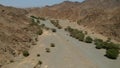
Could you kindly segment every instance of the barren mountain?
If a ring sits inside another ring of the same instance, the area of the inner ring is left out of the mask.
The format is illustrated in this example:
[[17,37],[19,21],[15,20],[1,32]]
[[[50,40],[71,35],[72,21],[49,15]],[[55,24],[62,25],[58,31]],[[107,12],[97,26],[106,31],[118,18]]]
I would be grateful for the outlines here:
[[14,61],[14,59],[13,61],[14,57],[19,55],[19,53],[20,55],[22,51],[27,50],[30,48],[33,43],[35,43],[35,38],[37,38],[37,35],[35,33],[38,29],[37,30],[36,26],[29,26],[29,23],[31,23],[31,20],[26,16],[25,16],[28,12],[22,9],[15,8],[11,7],[7,7],[0,5],[0,66],[5,63],[8,63]]
[[74,2],[66,1],[62,3],[51,6],[48,6],[40,8],[32,8],[28,10],[30,13],[31,15],[31,13],[37,16],[52,18],[61,19],[67,19],[78,22],[79,20],[78,24],[83,25],[87,28],[91,29],[91,30],[101,34],[108,37],[109,38],[114,39],[118,41],[120,41],[120,32],[119,34],[120,30],[120,0],[85,0],[85,1],[80,3],[78,2]]

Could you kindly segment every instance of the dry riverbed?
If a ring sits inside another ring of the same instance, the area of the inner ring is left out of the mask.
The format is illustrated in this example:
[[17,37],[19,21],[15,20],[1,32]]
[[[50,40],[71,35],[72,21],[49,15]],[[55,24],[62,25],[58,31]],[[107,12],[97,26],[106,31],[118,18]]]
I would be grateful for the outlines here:
[[[95,45],[91,44],[84,43],[77,40],[69,36],[67,32],[62,29],[58,29],[55,27],[47,20],[48,21],[43,21],[40,23],[44,23],[47,27],[52,28],[53,28],[57,29],[57,32],[53,32],[48,30],[49,31],[44,30],[43,34],[40,36],[39,37],[37,44],[31,48],[29,52],[30,52],[30,56],[29,56],[25,58],[24,59],[21,55],[17,60],[17,61],[7,65],[6,65],[1,68],[120,68],[120,57],[116,60],[112,60],[105,57],[104,56],[105,50],[99,50],[95,49]],[[68,24],[68,22],[66,21],[61,21],[61,25],[64,27],[67,27],[62,25]],[[46,48],[48,48],[50,49],[50,53],[46,52]],[[69,26],[76,27],[78,27],[79,26],[69,24]],[[53,43],[55,44],[55,47],[51,47],[50,44]],[[40,65],[37,63],[40,61],[42,61],[42,64]],[[36,56],[39,54],[41,56]]]

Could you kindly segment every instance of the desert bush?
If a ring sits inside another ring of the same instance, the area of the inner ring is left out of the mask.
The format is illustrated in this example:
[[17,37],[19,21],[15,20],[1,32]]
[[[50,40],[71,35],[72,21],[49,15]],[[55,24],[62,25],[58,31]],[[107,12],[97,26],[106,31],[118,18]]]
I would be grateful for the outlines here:
[[79,20],[78,19],[77,24],[79,24],[83,21]]
[[59,29],[63,28],[61,27],[58,20],[51,20],[51,23],[56,27]]
[[42,61],[38,61],[39,66],[40,65],[44,63]]
[[56,32],[56,29],[53,28],[52,30],[51,28],[52,32]]
[[89,33],[86,31],[83,33],[86,35]]
[[40,22],[37,18],[37,22],[39,25]]
[[93,39],[89,36],[87,36],[85,40],[86,43],[92,43]]
[[105,56],[111,59],[117,59],[117,58],[119,54],[119,50],[117,49],[108,49],[106,52]]
[[37,54],[37,57],[40,57],[40,54]]
[[45,28],[45,24],[44,24],[39,25],[43,28],[44,26]]
[[32,15],[30,17],[34,19],[38,19],[38,18]]
[[15,60],[10,60],[10,63],[13,63],[14,61]]
[[84,40],[85,35],[82,33],[80,33],[78,38],[80,42],[81,41],[85,41]]
[[51,43],[51,47],[55,47],[55,44],[53,43]]
[[102,39],[96,39],[94,40],[94,44],[95,44],[97,49],[102,49],[104,45],[104,43]]
[[48,54],[50,51],[50,50],[51,49],[47,48],[45,49]]
[[68,26],[69,27],[65,28],[65,31],[67,31],[71,34],[69,35],[79,40],[80,41],[84,41],[85,34],[81,31],[76,29],[74,29]]
[[43,17],[39,17],[39,19],[44,21],[47,20]]
[[38,31],[37,30],[37,35],[42,35],[43,31],[40,27]]
[[104,44],[103,48],[106,49],[120,49],[120,45],[118,44],[116,44],[112,42],[104,42]]
[[107,42],[111,42],[111,38],[109,38],[105,41]]
[[24,57],[28,57],[29,55],[29,53],[26,49],[24,52],[23,50],[23,55]]

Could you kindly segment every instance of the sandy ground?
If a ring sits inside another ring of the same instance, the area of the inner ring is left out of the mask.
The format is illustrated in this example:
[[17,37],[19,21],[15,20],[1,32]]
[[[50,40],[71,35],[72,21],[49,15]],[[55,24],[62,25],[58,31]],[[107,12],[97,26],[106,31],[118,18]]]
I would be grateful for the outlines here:
[[[111,60],[105,57],[104,58],[105,50],[99,50],[95,49],[95,45],[91,44],[89,44],[77,41],[77,40],[69,36],[67,32],[66,32],[62,29],[57,29],[57,31],[58,32],[54,33],[50,31],[44,31],[43,35],[39,37],[39,39],[38,44],[31,48],[30,52],[30,56],[25,58],[19,57],[20,59],[16,62],[6,65],[3,67],[1,68],[34,68],[34,66],[36,66],[39,60],[43,62],[44,63],[40,66],[42,67],[36,67],[39,68],[120,68],[120,57],[116,60]],[[56,28],[48,21],[43,22],[41,23],[45,23],[46,26],[52,28]],[[65,24],[70,25],[66,22],[62,21],[61,24],[62,26],[63,24],[65,28],[66,27]],[[45,48],[50,48],[50,53],[47,53],[45,50]],[[51,42],[52,43],[55,43],[55,47],[50,47]],[[72,24],[71,26],[77,28],[78,26]],[[40,57],[37,57],[37,54],[40,54]]]

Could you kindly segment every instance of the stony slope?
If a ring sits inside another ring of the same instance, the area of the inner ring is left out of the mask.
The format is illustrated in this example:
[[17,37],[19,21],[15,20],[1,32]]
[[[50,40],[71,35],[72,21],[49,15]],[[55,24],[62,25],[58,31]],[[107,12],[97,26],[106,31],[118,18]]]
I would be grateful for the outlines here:
[[29,23],[31,23],[31,20],[25,16],[28,12],[22,9],[15,8],[11,7],[7,7],[0,5],[0,67],[2,64],[9,63],[10,61],[12,62],[14,57],[19,55],[19,53],[20,55],[22,51],[25,50],[29,49],[31,47],[32,43],[36,42],[35,41],[34,39],[38,37],[37,36],[35,33],[37,31],[37,27],[35,26],[29,26]]
[[101,34],[108,37],[109,38],[116,39],[114,40],[120,41],[120,33],[119,35],[120,29],[120,0],[85,0],[85,1],[81,3],[77,2],[74,2],[66,1],[62,3],[51,6],[47,6],[42,8],[32,8],[28,10],[31,13],[37,16],[47,17],[51,18],[64,19],[68,19],[74,21],[79,21],[80,25],[84,25],[86,28],[90,28],[91,30]]

